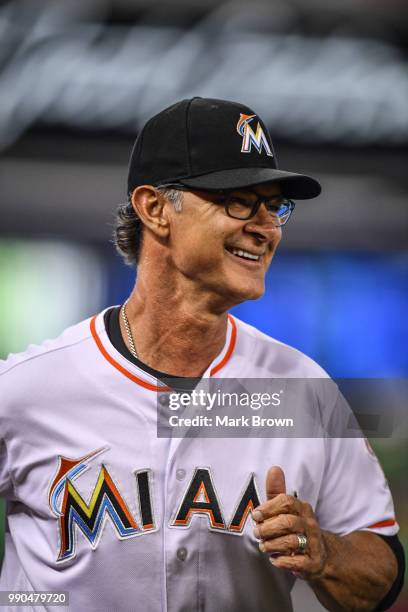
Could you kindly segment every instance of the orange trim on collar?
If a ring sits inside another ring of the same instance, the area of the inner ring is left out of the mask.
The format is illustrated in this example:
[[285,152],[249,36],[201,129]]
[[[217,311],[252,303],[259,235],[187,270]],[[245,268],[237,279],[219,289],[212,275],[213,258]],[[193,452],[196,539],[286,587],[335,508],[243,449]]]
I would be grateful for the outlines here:
[[392,526],[396,524],[396,521],[393,519],[387,519],[376,523],[369,526],[367,527],[370,529],[385,527]]
[[229,346],[226,353],[221,361],[217,365],[212,368],[210,372],[210,377],[217,373],[221,369],[222,369],[229,360],[235,347],[236,342],[237,330],[236,324],[232,316],[228,314],[228,318],[231,324],[232,328],[230,341]]
[[[110,355],[103,345],[98,335],[96,328],[96,319],[98,315],[96,315],[91,319],[90,326],[91,334],[98,348],[105,359],[114,367],[129,379],[134,382],[147,389],[158,392],[170,391],[170,387],[154,385],[143,380],[130,372]],[[235,347],[237,334],[237,329],[236,324],[232,316],[228,314],[228,318],[231,324],[232,330],[228,348],[224,356],[220,362],[211,369],[210,376],[212,376],[224,367],[229,360]]]
[[136,376],[131,373],[112,357],[108,353],[102,343],[97,333],[95,321],[96,323],[97,314],[92,319],[90,323],[90,327],[92,336],[98,348],[107,361],[114,367],[129,379],[143,387],[149,390],[156,391],[168,391],[171,389],[168,387],[161,387],[151,384]]

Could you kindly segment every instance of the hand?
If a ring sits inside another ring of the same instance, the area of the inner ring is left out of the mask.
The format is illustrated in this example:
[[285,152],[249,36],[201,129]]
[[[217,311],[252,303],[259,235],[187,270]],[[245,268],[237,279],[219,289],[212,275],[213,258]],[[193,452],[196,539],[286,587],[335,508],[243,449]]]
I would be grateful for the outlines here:
[[[290,570],[297,576],[309,580],[322,577],[327,559],[327,553],[323,535],[310,504],[303,502],[296,497],[286,494],[285,476],[281,468],[276,466],[270,468],[267,475],[266,484],[267,501],[252,511],[252,516],[256,524],[254,534],[260,541],[259,547],[261,551],[271,555],[271,563],[277,567]],[[303,553],[299,549],[299,542],[297,534],[306,536],[307,540],[306,548]]]

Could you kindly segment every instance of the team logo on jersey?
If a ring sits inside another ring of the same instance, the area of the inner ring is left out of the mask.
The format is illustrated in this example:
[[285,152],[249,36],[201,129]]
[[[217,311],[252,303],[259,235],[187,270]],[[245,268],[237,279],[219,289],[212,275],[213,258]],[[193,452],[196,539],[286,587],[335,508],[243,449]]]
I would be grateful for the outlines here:
[[[152,471],[148,469],[134,471],[138,511],[132,513],[128,504],[104,462],[99,466],[96,481],[86,500],[73,482],[88,469],[93,461],[109,449],[105,447],[93,451],[77,459],[59,456],[57,471],[50,484],[48,498],[50,509],[58,519],[59,541],[58,563],[75,558],[77,546],[77,538],[80,533],[89,543],[92,548],[96,549],[102,536],[106,523],[110,521],[118,538],[122,540],[147,534],[157,529],[152,502]],[[229,523],[225,521],[220,502],[213,480],[211,469],[206,467],[196,467],[169,526],[179,528],[189,528],[197,514],[207,517],[209,529],[238,535],[242,533],[250,513],[260,502],[254,474],[252,473],[239,497]]]
[[210,524],[210,528],[214,530],[225,530],[226,526],[222,514],[209,469],[203,468],[197,468],[173,520],[170,526],[189,526],[194,513],[204,514],[208,517]]
[[253,145],[257,149],[258,153],[261,153],[263,148],[267,155],[272,157],[273,153],[263,130],[258,120],[257,123],[256,132],[254,132],[250,124],[255,119],[256,115],[249,115],[241,113],[236,127],[237,131],[242,137],[242,141],[241,152],[246,153],[250,153]]
[[251,473],[249,480],[239,498],[230,522],[227,526],[224,520],[218,496],[215,489],[210,468],[196,468],[180,504],[170,524],[170,527],[189,527],[192,520],[193,516],[197,514],[206,516],[208,520],[210,529],[216,531],[226,531],[232,533],[242,533],[250,511],[260,504],[260,500],[255,481],[255,475]]
[[57,561],[65,561],[75,556],[76,552],[76,538],[77,530],[81,531],[90,544],[92,548],[96,549],[106,522],[110,518],[119,539],[124,539],[138,535],[145,531],[154,529],[150,492],[149,474],[150,470],[142,470],[135,473],[138,484],[139,502],[143,531],[138,525],[123,497],[116,486],[106,466],[102,464],[93,490],[88,503],[84,499],[73,484],[73,480],[88,469],[90,461],[108,449],[104,448],[92,452],[78,459],[72,459],[60,456],[58,460],[58,468],[49,490],[49,504],[52,511],[58,518],[59,524],[60,547]]
[[251,511],[261,504],[255,480],[255,475],[252,473],[241,495],[238,499],[238,502],[229,525],[229,529],[233,532],[238,533],[242,533],[243,530],[248,517]]

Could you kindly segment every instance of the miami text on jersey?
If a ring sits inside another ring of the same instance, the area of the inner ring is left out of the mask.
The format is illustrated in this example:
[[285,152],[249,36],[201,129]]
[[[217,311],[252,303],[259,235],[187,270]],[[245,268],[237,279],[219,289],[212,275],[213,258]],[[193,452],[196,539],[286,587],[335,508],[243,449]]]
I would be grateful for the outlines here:
[[[48,497],[49,506],[54,515],[58,517],[59,541],[59,550],[57,561],[62,562],[75,557],[77,531],[81,532],[93,549],[97,547],[103,532],[106,522],[109,518],[117,536],[120,540],[139,536],[157,530],[152,501],[152,474],[150,469],[135,470],[135,476],[139,517],[133,516],[123,496],[120,492],[106,466],[102,464],[94,487],[90,494],[88,504],[72,482],[89,468],[89,462],[109,449],[105,447],[91,452],[77,459],[71,459],[59,455],[57,471],[51,482]],[[242,492],[239,497],[229,522],[225,521],[213,481],[211,469],[207,467],[196,467],[179,505],[175,511],[169,524],[173,528],[189,528],[195,514],[205,515],[208,520],[208,526],[210,530],[233,534],[241,534],[251,511],[261,503],[254,474],[250,473]]]

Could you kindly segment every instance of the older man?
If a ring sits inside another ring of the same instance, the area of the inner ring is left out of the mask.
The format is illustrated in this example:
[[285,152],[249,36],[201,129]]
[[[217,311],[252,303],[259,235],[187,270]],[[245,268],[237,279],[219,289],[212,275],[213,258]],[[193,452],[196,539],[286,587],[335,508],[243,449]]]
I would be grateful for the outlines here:
[[[157,396],[165,398],[169,386],[193,388],[209,378],[320,378],[328,375],[304,355],[268,337],[227,314],[232,305],[262,296],[266,273],[295,205],[292,199],[310,199],[320,194],[320,185],[313,178],[279,170],[268,131],[259,117],[243,104],[196,98],[176,104],[153,117],[141,131],[132,153],[128,182],[129,202],[119,209],[116,231],[117,248],[137,270],[137,283],[128,301],[66,331],[60,338],[11,358],[2,365],[0,423],[0,493],[9,500],[5,563],[0,584],[3,590],[68,591],[71,610],[234,611],[291,610],[290,591],[296,576],[307,580],[320,601],[330,610],[386,610],[401,589],[403,561],[391,496],[379,464],[362,439],[237,438],[157,437]],[[325,411],[336,411],[338,397],[319,398]]]

